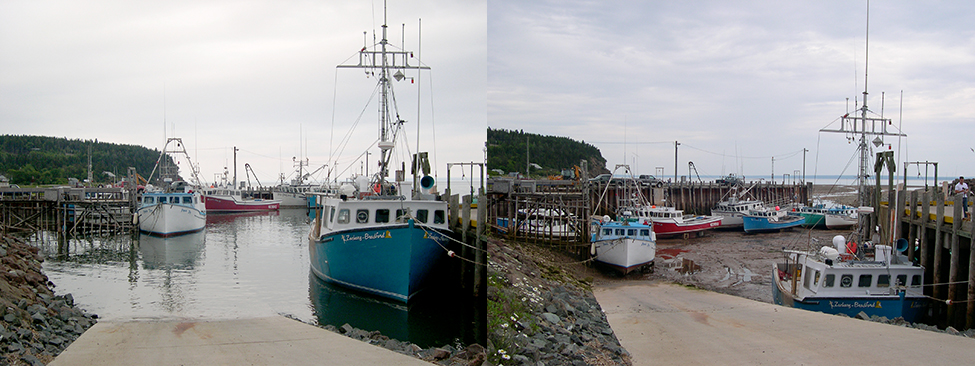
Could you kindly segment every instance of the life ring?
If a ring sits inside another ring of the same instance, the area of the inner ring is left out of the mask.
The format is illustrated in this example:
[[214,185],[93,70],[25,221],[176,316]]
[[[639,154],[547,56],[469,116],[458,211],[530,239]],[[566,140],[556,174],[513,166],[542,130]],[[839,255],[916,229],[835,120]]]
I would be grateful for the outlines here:
[[846,245],[846,247],[847,253],[851,254],[855,254],[857,251],[857,247],[858,247],[854,241],[849,241]]

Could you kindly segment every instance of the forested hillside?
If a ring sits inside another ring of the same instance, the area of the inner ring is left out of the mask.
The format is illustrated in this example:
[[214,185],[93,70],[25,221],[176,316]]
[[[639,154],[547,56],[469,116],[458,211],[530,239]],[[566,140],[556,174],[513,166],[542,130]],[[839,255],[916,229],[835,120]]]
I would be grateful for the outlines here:
[[487,164],[491,175],[498,175],[497,168],[505,173],[514,172],[525,173],[527,162],[537,164],[541,169],[532,167],[529,173],[532,177],[552,175],[557,175],[564,169],[569,169],[580,164],[581,160],[587,160],[590,176],[608,172],[605,167],[606,159],[602,157],[599,149],[590,144],[573,140],[566,137],[548,136],[509,130],[487,128]]
[[54,184],[66,184],[69,178],[75,178],[81,181],[87,178],[89,145],[91,149],[91,159],[94,182],[109,183],[113,182],[113,178],[103,172],[115,173],[120,178],[126,174],[128,167],[135,167],[140,175],[147,176],[152,170],[160,152],[140,146],[98,142],[97,140],[85,140],[38,136],[1,135],[0,140],[0,175],[5,175],[11,183],[23,186]]

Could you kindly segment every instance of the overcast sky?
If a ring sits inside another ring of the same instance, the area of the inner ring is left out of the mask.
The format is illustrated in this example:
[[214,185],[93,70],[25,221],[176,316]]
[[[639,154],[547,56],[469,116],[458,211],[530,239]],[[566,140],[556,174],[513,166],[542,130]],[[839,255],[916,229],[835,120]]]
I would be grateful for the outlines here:
[[[694,163],[701,175],[745,174],[747,178],[757,179],[802,174],[803,149],[808,149],[805,174],[856,174],[855,147],[844,134],[818,132],[824,128],[839,128],[836,119],[854,108],[864,89],[866,6],[865,1],[627,1],[488,1],[488,126],[562,136],[593,143],[609,161],[609,167],[624,162],[638,167],[638,173],[652,174],[661,166],[665,177],[674,177],[674,141],[679,141],[678,174],[688,175],[688,160]],[[886,142],[896,153],[900,144],[900,161],[939,161],[940,177],[975,174],[975,138],[975,1],[873,1],[870,7],[868,106],[877,118],[881,112],[909,136],[905,139],[888,138]],[[907,171],[916,177],[917,167]],[[903,118],[898,107],[903,101]]]
[[[238,146],[238,178],[244,180],[244,163],[249,163],[265,185],[274,182],[280,173],[293,177],[293,157],[307,155],[312,170],[329,162],[329,156],[353,125],[357,126],[350,143],[336,159],[342,178],[363,165],[355,159],[371,145],[374,154],[378,128],[376,99],[371,96],[377,81],[360,70],[335,68],[340,63],[356,63],[355,54],[367,43],[371,46],[382,22],[382,1],[145,1],[66,1],[0,1],[0,134],[44,135],[161,148],[165,135],[182,137],[208,182],[233,162],[232,146]],[[435,152],[440,177],[445,177],[447,162],[483,161],[486,115],[487,6],[483,0],[459,1],[389,1],[389,42],[402,47],[405,23],[405,48],[415,52],[432,71],[420,74],[419,83],[401,82],[395,86],[400,116],[406,121],[409,150],[416,151],[417,119],[421,121],[420,149]]]

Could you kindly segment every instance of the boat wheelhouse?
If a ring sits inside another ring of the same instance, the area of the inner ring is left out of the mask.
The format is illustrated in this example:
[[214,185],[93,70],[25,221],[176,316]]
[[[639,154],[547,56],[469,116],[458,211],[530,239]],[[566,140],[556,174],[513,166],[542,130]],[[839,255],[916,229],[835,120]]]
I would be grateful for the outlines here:
[[845,252],[847,244],[842,236],[833,239],[836,248],[824,247],[817,253],[786,251],[786,260],[773,264],[773,297],[775,304],[833,314],[844,314],[852,317],[862,312],[870,316],[883,316],[891,319],[900,317],[910,322],[916,322],[924,313],[929,305],[921,290],[923,282],[923,267],[913,265],[905,256],[894,252],[890,246],[876,245],[874,260],[861,260]]
[[737,228],[743,226],[743,218],[750,210],[759,210],[765,207],[761,201],[753,200],[739,200],[733,197],[715,204],[717,205],[711,209],[711,215],[721,217],[720,228]]

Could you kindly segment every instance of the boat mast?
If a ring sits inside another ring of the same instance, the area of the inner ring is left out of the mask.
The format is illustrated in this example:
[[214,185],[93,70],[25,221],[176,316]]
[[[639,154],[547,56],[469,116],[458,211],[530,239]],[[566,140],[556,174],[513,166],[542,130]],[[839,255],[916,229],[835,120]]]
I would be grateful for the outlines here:
[[[870,165],[870,150],[866,139],[868,135],[875,136],[873,143],[878,147],[882,146],[884,136],[895,136],[904,137],[908,136],[900,131],[887,131],[887,127],[891,125],[891,119],[868,117],[868,110],[867,99],[868,95],[867,82],[867,70],[869,58],[869,0],[867,4],[866,38],[865,75],[863,97],[863,102],[859,109],[859,116],[847,113],[841,117],[841,129],[821,129],[820,132],[830,132],[859,135],[858,148],[860,155],[858,174],[857,178],[858,184],[858,198],[857,203],[859,207],[869,206],[870,194],[867,187],[867,180],[869,176],[868,169]],[[861,243],[866,240],[870,225],[866,224],[867,218],[861,214],[859,225]]]
[[[359,63],[354,65],[337,65],[336,68],[356,68],[370,70],[379,69],[380,100],[379,105],[379,141],[377,145],[380,149],[380,168],[376,178],[376,183],[383,188],[388,172],[388,167],[392,154],[390,150],[395,146],[395,139],[399,130],[406,121],[399,118],[398,113],[394,116],[390,108],[391,102],[390,97],[395,102],[390,77],[398,81],[409,78],[403,74],[403,70],[429,70],[429,66],[412,65],[408,62],[413,58],[413,52],[409,51],[391,49],[387,36],[387,25],[386,6],[384,2],[383,13],[383,23],[381,27],[381,39],[377,50],[364,47],[359,51]],[[396,69],[396,72],[390,75],[390,69]],[[376,75],[367,71],[367,75]]]

